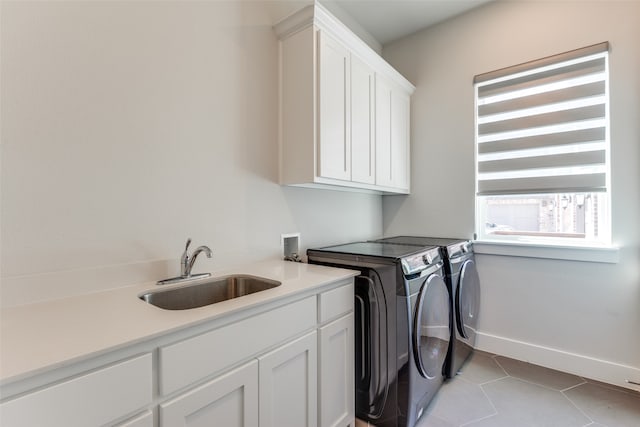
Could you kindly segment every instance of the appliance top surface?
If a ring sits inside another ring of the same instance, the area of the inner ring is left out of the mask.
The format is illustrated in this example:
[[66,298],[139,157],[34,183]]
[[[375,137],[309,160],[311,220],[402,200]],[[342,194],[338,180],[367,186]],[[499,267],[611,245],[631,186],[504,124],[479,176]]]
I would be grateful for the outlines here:
[[432,245],[443,247],[470,241],[469,239],[457,238],[424,237],[414,236],[396,236],[377,240],[373,242],[380,242],[397,244],[401,245],[434,246]]
[[410,255],[437,247],[432,245],[428,247],[423,246],[419,247],[415,245],[397,244],[389,244],[386,242],[357,242],[352,243],[327,247],[315,249],[310,249],[311,252],[315,251],[342,254],[369,256],[397,259]]

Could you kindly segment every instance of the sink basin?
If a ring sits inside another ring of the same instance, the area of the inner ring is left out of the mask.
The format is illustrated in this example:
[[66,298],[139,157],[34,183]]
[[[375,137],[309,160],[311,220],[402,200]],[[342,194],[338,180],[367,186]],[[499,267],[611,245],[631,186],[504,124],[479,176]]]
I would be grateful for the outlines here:
[[247,275],[234,275],[203,280],[194,283],[171,289],[152,291],[139,296],[143,301],[163,309],[172,310],[185,310],[205,306],[259,292],[279,286],[281,282],[259,277]]

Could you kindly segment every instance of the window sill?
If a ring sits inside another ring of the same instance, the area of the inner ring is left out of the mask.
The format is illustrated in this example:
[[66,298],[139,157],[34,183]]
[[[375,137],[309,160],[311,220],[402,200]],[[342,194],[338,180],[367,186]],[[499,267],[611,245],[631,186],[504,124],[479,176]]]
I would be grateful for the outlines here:
[[592,247],[540,244],[509,242],[485,241],[474,241],[473,245],[474,253],[481,254],[535,258],[578,261],[608,263],[619,263],[619,248],[615,247]]

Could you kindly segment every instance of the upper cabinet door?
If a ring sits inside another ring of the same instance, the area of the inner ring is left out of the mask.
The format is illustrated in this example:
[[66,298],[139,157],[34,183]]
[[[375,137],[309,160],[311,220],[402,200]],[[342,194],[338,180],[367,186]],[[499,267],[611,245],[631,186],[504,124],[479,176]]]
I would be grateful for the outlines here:
[[410,102],[409,97],[404,91],[400,90],[388,81],[376,74],[375,96],[376,114],[376,185],[408,190],[409,186],[409,126]]
[[375,74],[373,70],[356,56],[351,54],[351,117],[352,181],[370,184],[375,184],[375,160],[374,97]]
[[318,125],[318,176],[342,180],[351,180],[350,96],[350,55],[348,49],[322,31],[318,31],[318,67],[319,71],[318,88],[318,102],[319,106]]
[[375,88],[376,112],[376,184],[383,186],[392,186],[393,178],[391,165],[392,155],[392,150],[391,135],[392,137],[391,121],[392,91],[390,85],[378,75],[376,75]]
[[391,127],[392,131],[391,135],[392,151],[391,167],[392,171],[392,187],[409,190],[410,181],[409,177],[410,169],[410,97],[402,90],[392,90],[391,102]]

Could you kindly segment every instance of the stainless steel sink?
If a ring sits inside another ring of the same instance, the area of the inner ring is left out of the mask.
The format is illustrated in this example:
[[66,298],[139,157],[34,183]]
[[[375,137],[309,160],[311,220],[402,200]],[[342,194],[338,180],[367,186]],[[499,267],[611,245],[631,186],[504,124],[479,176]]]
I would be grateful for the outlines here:
[[213,304],[273,288],[280,286],[281,282],[259,277],[247,275],[233,275],[229,276],[199,280],[194,283],[175,288],[152,291],[139,296],[143,301],[163,309],[172,310],[182,310],[195,308]]

